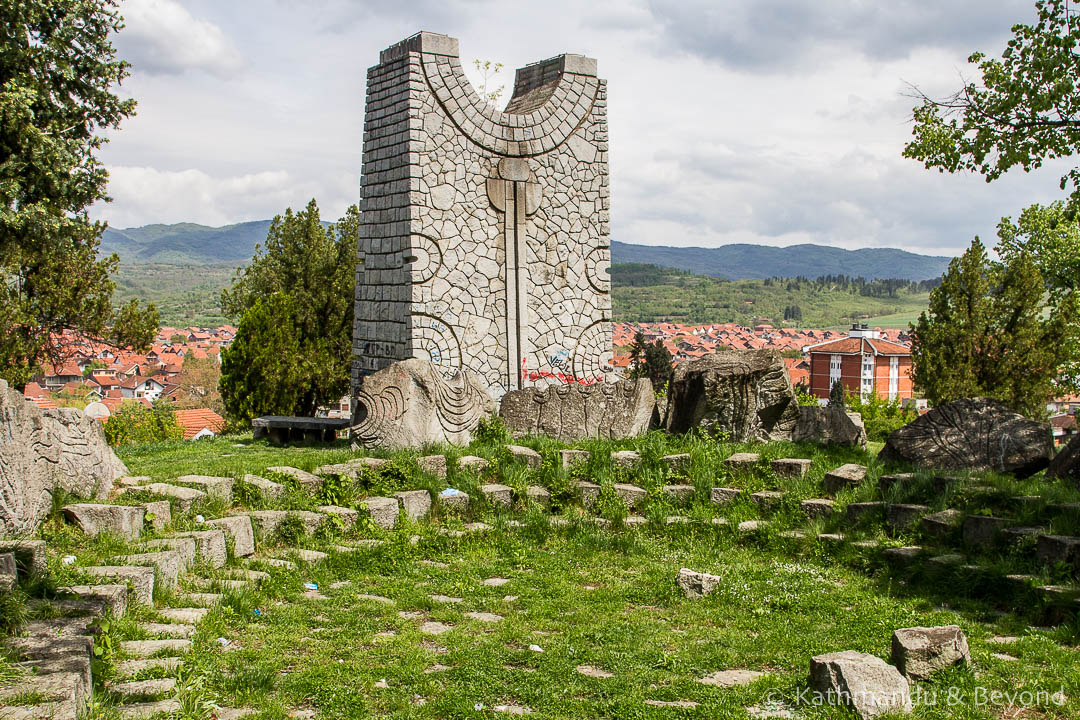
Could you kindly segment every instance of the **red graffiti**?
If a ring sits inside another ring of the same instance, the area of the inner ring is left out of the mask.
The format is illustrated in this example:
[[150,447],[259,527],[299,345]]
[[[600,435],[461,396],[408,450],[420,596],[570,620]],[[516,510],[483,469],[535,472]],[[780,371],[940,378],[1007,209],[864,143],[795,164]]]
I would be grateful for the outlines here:
[[598,375],[592,378],[586,377],[577,377],[572,375],[568,375],[560,371],[530,370],[527,367],[527,362],[526,358],[522,358],[522,375],[530,381],[534,382],[540,379],[555,379],[565,384],[572,384],[589,385],[602,383],[606,381],[603,375]]

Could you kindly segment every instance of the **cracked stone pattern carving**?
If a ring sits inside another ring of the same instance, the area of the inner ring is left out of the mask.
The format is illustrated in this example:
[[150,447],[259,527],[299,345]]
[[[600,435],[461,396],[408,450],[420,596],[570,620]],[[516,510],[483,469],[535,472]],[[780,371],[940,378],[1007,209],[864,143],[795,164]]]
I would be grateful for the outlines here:
[[553,384],[601,382],[612,376],[609,265],[610,260],[606,104],[606,82],[595,76],[595,63],[579,56],[561,56],[519,70],[508,112],[495,109],[476,93],[463,73],[453,39],[423,33],[385,51],[382,62],[369,70],[356,302],[353,385],[359,392],[365,375],[409,356],[431,361],[447,378],[463,368],[479,377],[496,400],[509,390]]

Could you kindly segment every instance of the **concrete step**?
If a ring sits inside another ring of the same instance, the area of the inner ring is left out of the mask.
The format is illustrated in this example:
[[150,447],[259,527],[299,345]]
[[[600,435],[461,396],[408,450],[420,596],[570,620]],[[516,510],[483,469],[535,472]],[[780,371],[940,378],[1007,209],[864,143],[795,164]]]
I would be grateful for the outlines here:
[[175,655],[187,653],[192,647],[192,641],[184,639],[168,639],[164,640],[121,641],[120,646],[122,652],[134,658],[146,658],[162,654]]

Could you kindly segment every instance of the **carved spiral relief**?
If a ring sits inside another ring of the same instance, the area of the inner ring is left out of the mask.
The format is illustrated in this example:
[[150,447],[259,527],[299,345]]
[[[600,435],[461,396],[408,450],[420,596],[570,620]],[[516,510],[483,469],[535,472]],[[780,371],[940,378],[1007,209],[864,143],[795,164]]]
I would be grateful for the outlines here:
[[606,246],[597,246],[590,251],[585,260],[586,274],[589,283],[597,292],[605,294],[610,292],[610,248]]
[[449,433],[456,433],[474,429],[485,414],[483,396],[468,380],[462,371],[450,378],[445,378],[432,371],[432,383],[435,390],[435,403],[438,417],[443,428]]
[[459,340],[449,324],[437,317],[421,313],[413,313],[413,357],[429,361],[436,366],[444,377],[451,378],[460,371],[462,354]]
[[579,381],[601,378],[614,371],[609,319],[604,319],[596,322],[586,327],[579,337],[573,356],[573,369],[574,375]]
[[353,418],[353,425],[350,429],[350,437],[364,446],[372,445],[386,435],[386,429],[399,421],[407,409],[403,394],[399,387],[389,386],[376,396],[372,395],[361,390],[355,396],[355,406]]
[[406,269],[411,273],[413,284],[421,284],[430,281],[439,271],[443,263],[442,251],[435,239],[421,233],[413,233],[410,237],[410,248],[405,251],[403,259]]

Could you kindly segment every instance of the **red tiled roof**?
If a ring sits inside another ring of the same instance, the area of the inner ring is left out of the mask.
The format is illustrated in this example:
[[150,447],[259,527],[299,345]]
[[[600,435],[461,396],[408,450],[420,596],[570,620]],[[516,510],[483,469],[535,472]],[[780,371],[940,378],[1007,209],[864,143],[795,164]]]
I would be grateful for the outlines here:
[[224,418],[209,409],[176,410],[177,422],[184,428],[185,440],[190,439],[204,429],[209,429],[216,434],[220,432],[225,423]]

